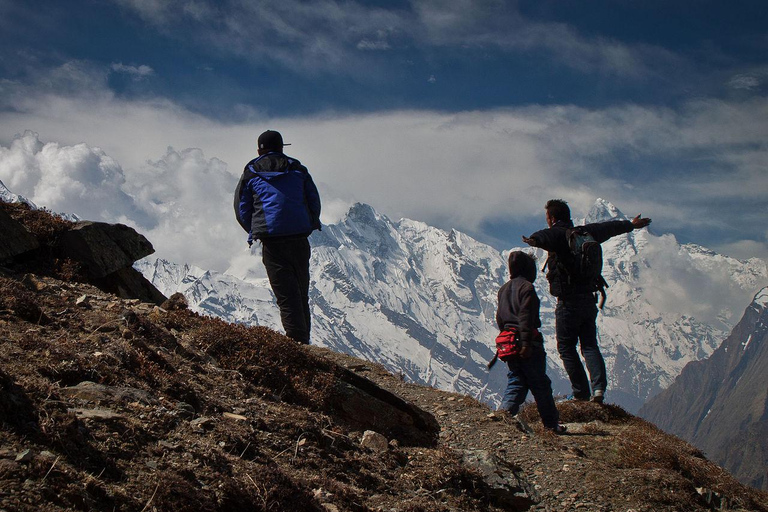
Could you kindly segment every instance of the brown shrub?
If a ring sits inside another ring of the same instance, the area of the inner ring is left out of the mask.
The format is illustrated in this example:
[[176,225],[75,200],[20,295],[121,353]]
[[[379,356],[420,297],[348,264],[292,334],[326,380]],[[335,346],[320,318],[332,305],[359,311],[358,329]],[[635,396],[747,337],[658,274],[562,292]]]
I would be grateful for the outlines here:
[[[588,423],[596,421],[615,425],[626,423],[632,416],[619,406],[606,404],[599,405],[591,402],[577,401],[563,401],[556,403],[560,418],[560,423]],[[532,425],[540,422],[540,417],[535,403],[527,402],[521,409],[519,414],[523,420]]]
[[328,362],[311,355],[299,344],[265,327],[252,327],[228,323],[218,319],[207,318],[190,332],[195,346],[210,356],[214,357],[223,368],[237,371],[246,379],[257,386],[279,395],[281,399],[318,409],[323,408],[331,398],[333,385],[336,381],[335,370]]
[[35,236],[42,245],[47,245],[53,242],[58,235],[63,232],[72,229],[75,223],[64,219],[45,209],[33,210],[27,205],[22,203],[7,203],[0,201],[0,207],[4,210],[15,220],[21,224],[31,233]]
[[323,510],[315,504],[311,495],[277,467],[273,465],[269,465],[252,474],[239,475],[234,479],[225,480],[221,489],[221,497],[218,510],[257,510],[261,511],[278,510],[294,510],[298,511]]

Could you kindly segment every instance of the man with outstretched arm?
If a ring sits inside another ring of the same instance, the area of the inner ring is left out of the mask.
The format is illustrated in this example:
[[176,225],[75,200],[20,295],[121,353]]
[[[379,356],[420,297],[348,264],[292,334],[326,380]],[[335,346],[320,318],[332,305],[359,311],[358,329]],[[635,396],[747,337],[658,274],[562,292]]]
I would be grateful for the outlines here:
[[[546,250],[548,255],[546,264],[550,293],[558,299],[555,312],[557,349],[572,385],[573,398],[577,400],[590,400],[599,403],[603,402],[607,384],[605,363],[597,342],[597,292],[600,287],[598,283],[581,281],[575,274],[573,258],[568,238],[569,230],[574,228],[567,203],[560,199],[552,199],[545,205],[547,228],[522,239],[528,245]],[[645,227],[652,221],[639,215],[631,220],[617,220],[588,224],[582,227],[599,244],[615,236]],[[576,348],[579,343],[589,374],[588,379]]]
[[306,167],[297,160],[283,154],[284,143],[280,132],[267,130],[258,137],[258,156],[246,165],[234,195],[234,207],[237,220],[248,234],[249,247],[255,239],[262,243],[262,259],[281,314],[281,320],[287,336],[302,344],[310,344],[310,311],[308,297],[310,280],[309,263],[311,252],[308,236],[316,229],[321,229],[320,219],[321,205],[318,191]]

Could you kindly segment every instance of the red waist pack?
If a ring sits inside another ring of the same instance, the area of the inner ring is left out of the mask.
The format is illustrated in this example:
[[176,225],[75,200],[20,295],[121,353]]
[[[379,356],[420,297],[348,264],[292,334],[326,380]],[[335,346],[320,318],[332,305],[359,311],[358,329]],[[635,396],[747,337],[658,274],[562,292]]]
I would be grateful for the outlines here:
[[495,341],[497,355],[502,361],[506,361],[520,353],[521,346],[517,338],[517,331],[513,329],[514,330],[507,330],[500,332]]
[[[519,355],[522,347],[517,337],[517,332],[515,329],[511,329],[500,332],[495,341],[496,347],[496,353],[491,361],[487,365],[488,369],[490,370],[497,360],[507,361],[512,358]],[[538,330],[534,330],[534,339],[539,336]]]
[[495,341],[496,347],[496,353],[491,361],[487,365],[489,371],[499,358],[500,360],[506,361],[520,353],[521,346],[517,338],[517,331],[514,329],[513,329],[500,332]]

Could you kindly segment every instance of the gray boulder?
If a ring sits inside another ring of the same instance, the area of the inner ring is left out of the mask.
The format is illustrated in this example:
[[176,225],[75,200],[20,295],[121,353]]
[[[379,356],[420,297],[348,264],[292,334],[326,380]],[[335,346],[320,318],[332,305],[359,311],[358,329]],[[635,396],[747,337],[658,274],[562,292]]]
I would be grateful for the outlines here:
[[73,229],[62,234],[59,241],[58,248],[62,256],[82,263],[88,276],[93,279],[103,278],[119,270],[131,267],[134,262],[153,253],[154,249],[151,243],[143,236],[130,227],[120,224],[110,224],[98,222],[83,221],[77,223]]
[[0,209],[0,233],[3,233],[0,237],[0,261],[7,261],[17,256],[36,249],[40,246],[37,239],[30,233],[19,223],[12,218],[9,214]]
[[139,272],[131,266],[118,270],[102,278],[97,279],[93,279],[93,284],[102,290],[113,294],[119,297],[127,299],[138,299],[144,302],[152,303],[157,305],[164,304],[168,299],[148,280]]
[[515,510],[527,510],[540,499],[534,488],[521,474],[521,470],[514,467],[486,450],[476,449],[478,450],[464,450],[463,455],[463,461],[466,466],[472,468],[480,475],[487,486],[490,495],[494,502],[503,506],[511,507]]
[[407,445],[434,446],[439,438],[440,426],[434,416],[413,404],[380,387],[373,382],[348,370],[342,370],[336,388],[336,412],[341,419],[355,428],[376,431],[391,439],[395,439]]

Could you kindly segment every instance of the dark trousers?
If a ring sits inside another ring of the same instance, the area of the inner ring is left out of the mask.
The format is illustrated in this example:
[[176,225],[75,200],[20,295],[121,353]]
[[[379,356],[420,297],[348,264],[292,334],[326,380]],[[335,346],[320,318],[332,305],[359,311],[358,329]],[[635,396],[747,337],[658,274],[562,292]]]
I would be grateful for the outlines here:
[[309,344],[310,332],[309,283],[310,283],[309,262],[311,251],[307,238],[273,239],[262,240],[262,260],[266,269],[270,284],[277,301],[280,312],[282,324],[287,336],[300,343]]
[[[586,295],[573,298],[559,298],[557,304],[555,313],[557,346],[559,354],[570,380],[574,397],[580,399],[589,399],[591,395],[590,390],[590,383],[593,392],[597,390],[605,391],[607,384],[606,369],[604,360],[597,343],[597,336],[596,319],[598,310],[593,295]],[[580,345],[580,350],[586,364],[589,375],[589,380],[577,351],[577,344]]]
[[551,382],[546,373],[546,354],[542,346],[534,346],[530,357],[526,359],[515,357],[507,361],[508,371],[508,381],[501,405],[501,409],[507,410],[513,415],[518,413],[520,407],[524,402],[530,389],[534,398],[543,424],[546,428],[553,429],[557,428],[559,420],[559,414],[553,398]]

